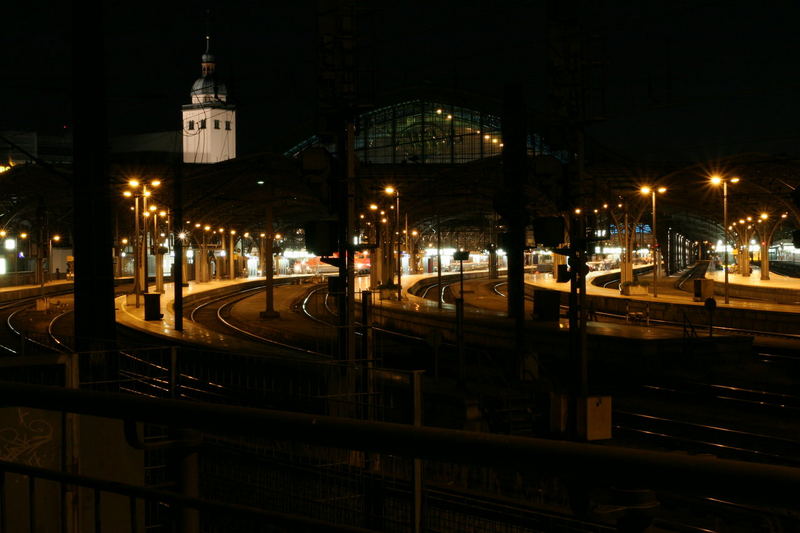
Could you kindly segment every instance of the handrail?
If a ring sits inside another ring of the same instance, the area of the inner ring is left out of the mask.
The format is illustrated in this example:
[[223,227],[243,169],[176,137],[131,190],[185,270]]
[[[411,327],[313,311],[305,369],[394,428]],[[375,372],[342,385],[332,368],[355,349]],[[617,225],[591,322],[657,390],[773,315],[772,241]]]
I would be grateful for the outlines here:
[[0,472],[13,473],[39,479],[45,479],[69,485],[75,485],[101,491],[170,504],[205,511],[249,516],[263,520],[268,520],[271,525],[287,527],[301,527],[303,531],[316,531],[325,532],[332,531],[352,533],[376,533],[375,530],[324,521],[305,516],[274,511],[238,504],[225,503],[208,499],[185,496],[179,493],[144,487],[83,475],[74,474],[6,461],[0,459]]
[[[681,309],[684,320],[683,323],[683,334],[684,338],[689,337],[697,337],[697,333],[695,328],[688,316],[685,310]],[[686,329],[688,324],[688,330]],[[688,333],[690,330],[690,334]]]
[[800,487],[800,469],[782,466],[576,442],[520,437],[379,422],[370,422],[344,418],[167,399],[154,400],[118,394],[6,382],[0,382],[0,404],[8,406],[25,406],[126,420],[130,419],[159,424],[194,428],[202,431],[290,440],[326,446],[394,454],[448,462],[508,467],[521,471],[549,472],[570,477],[590,486],[635,486],[722,497],[745,499],[749,503],[796,505],[796,495]]

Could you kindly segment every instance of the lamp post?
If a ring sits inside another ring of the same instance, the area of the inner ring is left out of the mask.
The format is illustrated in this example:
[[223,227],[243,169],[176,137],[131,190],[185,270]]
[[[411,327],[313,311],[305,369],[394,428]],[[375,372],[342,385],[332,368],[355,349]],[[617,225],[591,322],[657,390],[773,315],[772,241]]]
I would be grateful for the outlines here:
[[729,284],[728,261],[728,197],[727,188],[728,182],[735,183],[739,181],[739,177],[733,177],[729,179],[718,175],[714,175],[709,179],[713,185],[717,185],[722,184],[723,188],[723,244],[725,252],[724,271],[724,303],[729,304]]
[[371,252],[370,265],[370,289],[374,290],[382,283],[383,277],[383,262],[384,254],[382,253],[381,224],[378,218],[377,213],[379,206],[372,202],[369,206],[369,211],[370,219],[366,224],[371,227],[372,234],[369,238],[372,245],[374,246]]
[[[142,198],[142,211],[147,212],[147,199],[151,194],[151,190],[148,189],[148,184],[139,182],[139,180],[133,179],[128,181],[128,185],[131,189],[123,192],[124,196],[134,198],[134,270],[134,285],[133,289],[135,296],[135,306],[139,308],[139,297],[141,293],[147,291],[146,264],[146,236],[147,232],[146,225],[142,228],[140,226],[140,211],[139,198]],[[156,188],[160,186],[161,182],[157,179],[153,179],[149,183],[150,188]],[[144,240],[142,239],[141,230],[144,229]]]
[[207,235],[211,230],[211,225],[203,225],[203,237],[200,249],[200,259],[197,263],[200,271],[200,282],[204,282],[209,281],[210,277],[209,272],[209,263],[207,247]]
[[235,272],[235,264],[234,249],[235,245],[236,233],[237,233],[235,229],[231,229],[229,232],[229,278],[232,282],[236,277]]
[[401,257],[402,259],[401,248],[400,225],[400,211],[399,207],[400,203],[400,197],[399,192],[400,191],[391,186],[387,186],[384,190],[387,194],[395,196],[396,203],[395,208],[396,213],[395,222],[395,232],[397,240],[397,279],[398,301],[402,300],[402,287],[401,283],[402,269]]
[[60,235],[57,234],[52,236],[49,240],[48,251],[48,271],[47,276],[48,282],[51,278],[51,274],[53,270],[53,262],[52,258],[53,242],[59,242],[61,238]]
[[166,210],[157,210],[156,205],[151,205],[150,209],[153,216],[153,226],[152,251],[155,258],[156,293],[161,293],[165,292],[163,287],[164,281],[163,258],[162,248],[160,240],[163,236],[158,227],[158,219],[160,216],[162,220],[166,221],[168,215]]
[[127,238],[121,238],[120,242],[116,272],[116,277],[122,277],[123,269],[122,259],[124,258],[126,252],[125,251],[129,241]]
[[220,250],[219,254],[215,254],[215,281],[222,281],[222,275],[224,262],[223,258],[226,254],[225,245],[225,228],[221,227],[218,230],[219,236],[219,240],[218,247]]
[[660,249],[658,243],[656,217],[656,193],[665,193],[667,189],[664,187],[653,188],[645,186],[640,188],[640,192],[645,195],[650,195],[652,200],[652,215],[653,255],[654,260],[653,277],[653,298],[657,297],[657,286],[660,261]]
[[[25,266],[25,270],[28,270],[28,265],[27,261],[29,254],[27,250],[22,249],[28,247],[23,247],[20,243],[20,249],[18,253],[18,266],[19,264],[19,258],[23,258],[23,266]],[[27,242],[28,233],[22,231],[19,236],[22,242]],[[19,265],[17,270],[20,270]]]

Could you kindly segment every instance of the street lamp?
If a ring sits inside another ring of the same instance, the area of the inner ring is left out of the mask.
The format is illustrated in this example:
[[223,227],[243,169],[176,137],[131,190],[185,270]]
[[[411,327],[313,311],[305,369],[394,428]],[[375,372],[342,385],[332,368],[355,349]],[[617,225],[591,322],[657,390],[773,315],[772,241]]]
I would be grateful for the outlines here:
[[397,240],[397,267],[398,301],[400,301],[402,297],[401,277],[402,273],[401,252],[400,221],[400,211],[399,207],[400,197],[399,192],[400,191],[391,186],[389,186],[384,189],[385,194],[394,195],[396,200],[396,205],[395,209],[396,213],[395,226],[395,232]]
[[653,254],[654,261],[653,278],[653,297],[657,297],[657,290],[658,274],[660,263],[660,252],[657,235],[656,214],[656,197],[657,193],[664,193],[667,189],[664,187],[653,188],[645,186],[640,188],[640,192],[645,195],[650,195],[652,199],[652,214]]
[[728,261],[728,215],[727,198],[728,200],[727,188],[728,182],[733,183],[737,183],[740,179],[737,177],[727,178],[717,175],[710,176],[711,185],[717,185],[722,184],[723,188],[723,234],[725,254],[724,275],[724,301],[727,305],[729,302],[729,284]]
[[160,180],[154,179],[147,183],[142,183],[138,180],[132,179],[127,183],[131,189],[123,192],[124,197],[134,197],[134,211],[135,225],[134,232],[135,236],[134,247],[134,282],[135,306],[139,308],[139,293],[147,291],[147,272],[146,237],[147,233],[146,224],[144,227],[144,241],[142,238],[140,227],[140,211],[139,198],[142,198],[142,209],[147,213],[147,199],[151,194],[148,185],[152,188],[158,188],[161,184]]
[[48,273],[47,277],[49,281],[53,270],[53,261],[52,256],[53,242],[59,243],[61,236],[57,234],[52,236],[49,240],[48,251]]

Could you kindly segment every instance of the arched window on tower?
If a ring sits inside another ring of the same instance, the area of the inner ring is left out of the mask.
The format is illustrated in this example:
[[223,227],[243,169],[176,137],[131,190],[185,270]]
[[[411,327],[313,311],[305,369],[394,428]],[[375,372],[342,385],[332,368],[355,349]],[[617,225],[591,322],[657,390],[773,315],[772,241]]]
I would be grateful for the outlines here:
[[206,119],[202,119],[200,120],[199,129],[206,129]]
[[194,130],[195,123],[194,120],[189,120],[188,122],[187,129],[190,130]]

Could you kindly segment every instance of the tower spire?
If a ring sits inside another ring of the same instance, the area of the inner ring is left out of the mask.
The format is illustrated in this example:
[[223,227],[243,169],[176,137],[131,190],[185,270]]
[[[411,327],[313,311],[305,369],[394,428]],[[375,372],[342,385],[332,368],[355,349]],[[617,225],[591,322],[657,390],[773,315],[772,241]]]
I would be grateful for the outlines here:
[[202,56],[201,64],[202,76],[206,77],[213,74],[215,69],[215,58],[210,52],[210,35],[206,35],[206,47],[205,52]]
[[201,64],[202,70],[202,76],[206,77],[213,74],[215,69],[215,58],[210,52],[210,9],[206,9],[206,33],[205,37],[206,41],[206,45],[205,52],[202,56],[202,60]]

